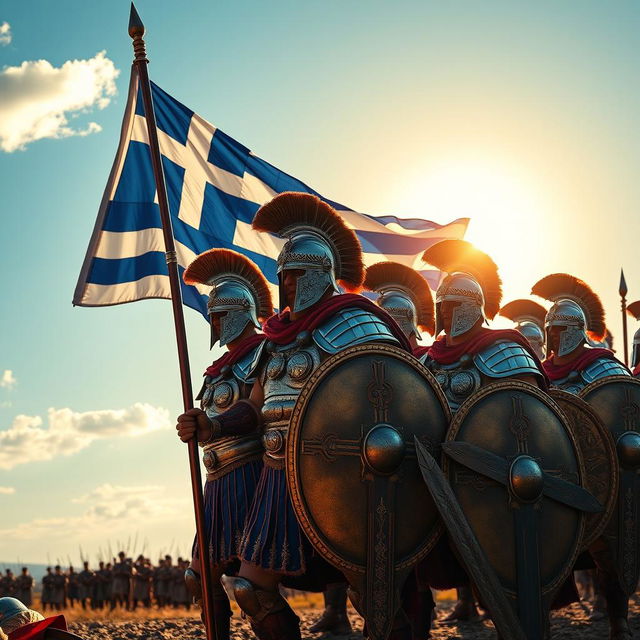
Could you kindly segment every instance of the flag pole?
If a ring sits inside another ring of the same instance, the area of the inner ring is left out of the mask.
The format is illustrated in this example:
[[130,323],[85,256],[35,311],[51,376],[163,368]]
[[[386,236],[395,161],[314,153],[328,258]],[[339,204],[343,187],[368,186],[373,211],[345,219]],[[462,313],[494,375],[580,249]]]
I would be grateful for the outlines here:
[[[150,152],[157,192],[163,230],[176,336],[184,412],[194,407],[181,292],[177,258],[156,126],[152,95],[147,66],[148,62],[144,40],[145,28],[132,2],[128,32],[133,41],[134,55],[134,65],[137,69],[143,102],[149,140]],[[213,612],[211,576],[209,563],[207,527],[205,522],[200,464],[196,437],[188,443],[190,472],[200,561],[200,573],[202,588],[202,602],[207,640],[217,640],[217,635]]]
[[622,316],[623,336],[624,364],[628,367],[628,348],[627,315],[627,310],[626,297],[628,290],[623,270],[621,267],[621,272],[619,288],[619,294],[621,298],[621,308]]

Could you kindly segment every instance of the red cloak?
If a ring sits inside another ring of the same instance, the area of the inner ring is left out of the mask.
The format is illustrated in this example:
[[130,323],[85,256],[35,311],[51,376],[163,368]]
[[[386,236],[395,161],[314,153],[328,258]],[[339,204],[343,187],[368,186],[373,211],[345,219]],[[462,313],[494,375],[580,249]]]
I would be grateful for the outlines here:
[[340,310],[347,308],[357,308],[365,310],[380,318],[389,328],[404,350],[411,352],[411,348],[408,340],[397,324],[389,314],[369,300],[357,294],[340,294],[319,303],[313,307],[303,316],[293,321],[289,318],[291,313],[287,310],[282,313],[271,316],[265,323],[263,328],[266,338],[280,345],[287,345],[294,341],[297,335],[305,331],[312,331]]
[[228,351],[210,365],[203,374],[205,376],[217,377],[224,366],[231,366],[257,346],[265,339],[264,334],[258,333],[250,336],[243,341],[232,351]]

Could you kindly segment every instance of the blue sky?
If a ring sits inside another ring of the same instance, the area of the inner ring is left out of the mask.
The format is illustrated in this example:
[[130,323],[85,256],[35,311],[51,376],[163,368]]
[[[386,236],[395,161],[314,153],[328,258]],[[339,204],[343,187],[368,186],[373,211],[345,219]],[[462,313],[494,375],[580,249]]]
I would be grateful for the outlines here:
[[[146,26],[151,78],[170,94],[280,168],[306,181],[326,196],[368,213],[426,217],[442,223],[465,214],[472,219],[468,237],[494,256],[502,268],[506,299],[526,295],[533,281],[553,271],[567,271],[586,279],[603,297],[615,336],[620,336],[616,290],[620,265],[625,267],[632,301],[640,296],[640,267],[635,256],[640,192],[638,184],[640,93],[638,89],[640,9],[635,2],[450,2],[176,2],[142,0],[136,4]],[[6,86],[8,68],[43,59],[56,69],[73,60],[90,61],[103,51],[120,75],[109,75],[118,92],[99,94],[108,104],[67,110],[68,127],[83,131],[94,121],[102,131],[56,139],[44,137],[13,151],[0,151],[0,178],[2,189],[0,275],[0,377],[9,370],[16,384],[0,384],[0,432],[26,425],[41,431],[51,422],[84,438],[73,455],[63,456],[63,433],[50,460],[40,444],[21,440],[17,460],[0,465],[0,560],[46,561],[46,555],[77,554],[78,541],[90,552],[138,530],[154,553],[174,542],[185,551],[192,533],[187,457],[170,426],[181,406],[170,305],[159,300],[101,309],[71,308],[71,298],[118,141],[132,55],[127,29],[129,3],[44,2],[5,2],[0,9],[0,23],[10,24],[10,41],[0,45],[0,89]],[[195,312],[186,310],[194,384],[209,361],[207,326]],[[12,86],[11,100],[1,99],[13,117],[26,120],[33,102],[43,102],[51,88],[45,82]],[[147,418],[142,435],[132,435],[132,424],[141,414]]]

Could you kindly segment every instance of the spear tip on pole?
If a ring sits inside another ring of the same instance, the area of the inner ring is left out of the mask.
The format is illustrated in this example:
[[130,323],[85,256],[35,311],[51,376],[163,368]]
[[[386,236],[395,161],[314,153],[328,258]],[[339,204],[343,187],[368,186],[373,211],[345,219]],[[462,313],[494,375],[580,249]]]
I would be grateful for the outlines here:
[[142,22],[133,2],[132,1],[131,6],[129,24],[128,28],[128,32],[131,38],[135,38],[136,36],[141,37],[145,34],[145,28]]
[[625,297],[628,291],[623,269],[621,268],[620,282],[619,287],[619,293],[621,297]]

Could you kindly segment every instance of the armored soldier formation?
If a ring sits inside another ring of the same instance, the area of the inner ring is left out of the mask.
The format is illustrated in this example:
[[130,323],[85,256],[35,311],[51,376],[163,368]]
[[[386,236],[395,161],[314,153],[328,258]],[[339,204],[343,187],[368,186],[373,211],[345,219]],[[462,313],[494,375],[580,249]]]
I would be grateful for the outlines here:
[[[117,608],[136,610],[138,606],[148,608],[153,606],[191,609],[191,599],[187,592],[184,574],[190,562],[179,557],[174,565],[171,555],[160,558],[157,566],[153,566],[149,559],[141,555],[134,562],[121,551],[113,563],[100,561],[98,567],[91,569],[88,561],[84,561],[82,570],[77,573],[71,565],[66,572],[59,565],[48,567],[42,580],[40,597],[42,611],[58,611],[79,606],[86,610],[113,610]],[[0,578],[0,597],[11,597],[19,600],[28,607],[32,607],[35,582],[27,567],[23,567],[20,575],[15,577],[10,569],[5,569],[5,575]]]
[[[428,637],[434,609],[432,589],[458,588],[459,600],[450,618],[468,619],[476,615],[476,602],[487,612],[500,637],[534,640],[550,637],[549,613],[578,599],[573,572],[591,570],[596,596],[594,615],[608,616],[611,640],[629,640],[628,599],[638,584],[638,467],[640,460],[640,383],[612,352],[601,301],[585,282],[564,272],[543,277],[530,290],[540,300],[519,299],[502,306],[501,278],[491,258],[463,240],[445,240],[424,248],[423,262],[445,274],[434,296],[421,274],[394,261],[364,266],[359,241],[331,206],[312,194],[282,193],[260,208],[252,221],[255,232],[282,238],[277,263],[280,299],[273,305],[262,267],[227,249],[212,249],[197,257],[184,273],[185,283],[209,287],[210,340],[228,350],[207,369],[200,395],[201,407],[180,415],[176,429],[184,443],[196,437],[203,450],[207,476],[205,502],[209,534],[206,553],[213,577],[213,615],[218,638],[229,638],[230,591],[249,621],[257,639],[300,639],[299,619],[279,590],[281,585],[324,592],[327,606],[314,631],[331,631],[348,624],[345,613],[347,594],[364,621],[366,638],[420,640]],[[191,592],[198,599],[202,549],[196,547],[186,578]],[[488,326],[498,313],[516,323],[515,329],[495,330]],[[639,365],[638,345],[634,346],[633,367]]]
[[[567,273],[550,274],[533,283],[531,296],[502,304],[501,279],[493,259],[463,240],[444,240],[424,247],[423,262],[444,274],[434,296],[422,274],[394,261],[365,266],[357,237],[330,205],[311,194],[284,192],[258,209],[252,228],[282,247],[277,260],[280,299],[274,304],[262,266],[228,249],[213,249],[198,256],[184,272],[184,281],[208,293],[211,341],[227,351],[206,370],[197,408],[178,416],[177,433],[184,443],[196,438],[204,453],[207,539],[194,543],[192,563],[167,557],[155,568],[141,555],[134,564],[121,553],[115,564],[64,574],[58,566],[43,579],[43,606],[123,607],[179,605],[198,600],[214,622],[217,640],[230,638],[231,593],[259,640],[300,640],[300,622],[280,587],[323,592],[326,607],[311,631],[348,634],[347,597],[364,620],[364,636],[373,640],[425,640],[434,618],[433,590],[458,589],[458,600],[449,620],[472,620],[481,606],[503,640],[544,640],[550,637],[549,613],[579,600],[574,576],[590,576],[594,593],[593,618],[608,617],[611,640],[631,640],[627,601],[637,588],[640,569],[638,518],[640,432],[640,330],[634,340],[633,373],[613,355],[601,300],[585,282]],[[15,582],[9,571],[1,586],[30,603],[33,581],[25,569]],[[213,578],[212,602],[203,602],[201,580],[203,566]],[[499,314],[515,323],[515,329],[493,329],[488,325]],[[640,302],[628,306],[631,314],[640,318]]]

